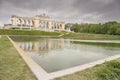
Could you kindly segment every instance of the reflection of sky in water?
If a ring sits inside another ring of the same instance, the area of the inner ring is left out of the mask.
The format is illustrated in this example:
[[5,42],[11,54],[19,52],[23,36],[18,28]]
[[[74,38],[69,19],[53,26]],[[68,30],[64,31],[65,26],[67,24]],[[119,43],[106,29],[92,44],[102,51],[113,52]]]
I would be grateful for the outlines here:
[[17,42],[19,46],[29,54],[33,59],[34,60],[42,67],[48,72],[52,72],[73,67],[88,63],[94,61],[105,58],[115,55],[120,53],[120,52],[119,48],[113,47],[94,46],[92,45],[76,44],[70,42],[70,40],[58,39],[42,39],[44,40],[37,41],[31,42],[33,41],[27,42]]

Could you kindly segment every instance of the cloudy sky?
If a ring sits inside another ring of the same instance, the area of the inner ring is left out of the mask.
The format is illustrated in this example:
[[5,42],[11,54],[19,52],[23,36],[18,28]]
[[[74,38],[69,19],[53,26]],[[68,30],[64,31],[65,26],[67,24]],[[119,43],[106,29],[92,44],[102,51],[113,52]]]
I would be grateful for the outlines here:
[[86,22],[93,23],[103,22],[110,21],[116,21],[120,22],[120,0],[0,0],[0,23],[10,23],[11,19],[11,15],[25,16],[30,17],[44,13],[48,14],[50,16],[55,19],[60,20],[62,20],[68,22],[75,22],[82,23]]

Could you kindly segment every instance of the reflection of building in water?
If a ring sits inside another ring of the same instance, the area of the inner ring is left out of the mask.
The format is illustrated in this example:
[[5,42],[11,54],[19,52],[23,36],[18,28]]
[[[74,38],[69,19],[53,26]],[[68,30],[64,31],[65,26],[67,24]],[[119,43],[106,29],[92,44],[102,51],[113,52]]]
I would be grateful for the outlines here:
[[35,42],[18,42],[18,44],[20,47],[21,48],[26,51],[35,51],[35,52],[40,54],[38,55],[44,55],[50,51],[57,49],[62,49],[64,46],[64,39],[55,40],[51,39],[43,39],[43,40]]

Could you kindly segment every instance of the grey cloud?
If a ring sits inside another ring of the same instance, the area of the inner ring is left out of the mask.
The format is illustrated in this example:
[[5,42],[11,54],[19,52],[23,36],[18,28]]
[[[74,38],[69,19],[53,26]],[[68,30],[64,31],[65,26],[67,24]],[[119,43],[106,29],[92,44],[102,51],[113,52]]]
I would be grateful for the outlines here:
[[[101,3],[101,1],[97,2],[93,0],[92,1],[88,0],[82,0],[82,2],[84,4],[79,3],[81,2],[81,0],[79,0],[74,4],[77,6],[74,6],[79,8],[79,12],[83,12],[81,13],[86,14],[95,12],[99,15],[104,15],[102,16],[101,17],[101,23],[102,21],[111,20],[116,20],[120,21],[118,18],[119,18],[119,15],[118,15],[120,12],[120,3],[119,5],[120,1],[120,0],[115,0],[111,2],[106,3],[108,4],[104,3]],[[94,18],[94,15],[93,16]]]
[[[7,2],[17,7],[21,7],[21,8],[33,10],[41,9],[45,8],[43,9],[47,9],[51,8],[56,10],[56,9],[60,10],[58,9],[63,9],[64,8],[64,4],[66,3],[63,3],[69,0],[5,0],[4,3]],[[66,6],[67,6],[67,5],[66,4]]]
[[0,19],[1,21],[8,22],[9,19],[12,14],[14,14],[22,16],[33,16],[37,14],[39,14],[43,12],[47,12],[46,13],[54,18],[61,20],[63,20],[73,22],[102,22],[112,20],[120,21],[119,17],[120,9],[120,0],[0,0]]

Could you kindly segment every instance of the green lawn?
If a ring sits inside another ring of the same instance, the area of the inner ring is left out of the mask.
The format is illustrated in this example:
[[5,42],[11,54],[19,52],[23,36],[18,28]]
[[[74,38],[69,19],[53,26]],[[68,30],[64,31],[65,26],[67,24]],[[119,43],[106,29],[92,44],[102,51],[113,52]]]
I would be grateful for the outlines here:
[[31,35],[44,36],[57,36],[62,34],[59,32],[48,32],[37,30],[30,30],[32,31],[28,30],[10,30],[0,29],[0,35]]
[[103,63],[105,64],[98,65],[92,68],[87,69],[80,72],[79,72],[69,75],[59,78],[54,79],[57,80],[120,80],[120,59],[116,59],[118,60],[114,60],[109,62]]
[[[36,80],[35,76],[32,73],[21,57],[15,49],[7,38],[5,36],[0,39],[0,80]],[[75,73],[70,75],[55,79],[56,80],[120,80],[120,59],[119,59],[112,61],[104,63],[105,64],[98,65],[92,68],[84,70],[80,72]],[[76,33],[68,33],[68,34],[65,32],[51,32],[39,31],[31,30],[33,31],[17,30],[0,30],[0,35],[30,35],[47,36],[57,36],[63,34],[65,34],[61,37],[66,38],[80,39],[85,40],[120,40],[120,36],[110,35],[98,34],[94,34]],[[99,45],[102,46],[109,46],[109,44],[104,44],[100,43]],[[116,44],[111,44],[117,47],[119,47],[120,46],[116,46]],[[98,45],[98,44],[93,43],[95,44],[93,45]],[[84,44],[86,43],[81,42]],[[91,44],[90,42],[89,45]],[[74,43],[76,43],[75,41]]]
[[62,37],[67,38],[79,39],[86,40],[120,40],[120,36],[115,35],[111,35],[99,34],[95,34],[81,33],[68,33],[70,34],[66,34]]
[[28,67],[27,65],[19,54],[13,46],[6,36],[2,36],[2,38],[0,38],[0,80],[37,80],[35,76]]
[[64,35],[60,37],[67,38],[82,39],[86,40],[90,39],[88,40],[120,40],[120,36],[114,35],[110,35],[100,34],[96,34],[82,33],[74,33],[60,32],[49,32],[37,30],[30,30],[32,31],[28,30],[8,30],[0,29],[0,35],[22,35],[37,36],[58,36],[64,34]]

